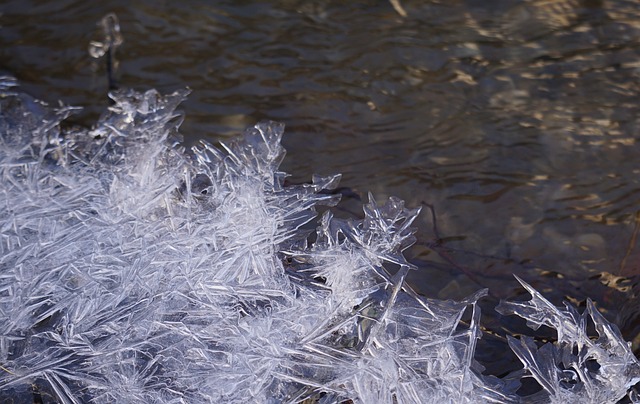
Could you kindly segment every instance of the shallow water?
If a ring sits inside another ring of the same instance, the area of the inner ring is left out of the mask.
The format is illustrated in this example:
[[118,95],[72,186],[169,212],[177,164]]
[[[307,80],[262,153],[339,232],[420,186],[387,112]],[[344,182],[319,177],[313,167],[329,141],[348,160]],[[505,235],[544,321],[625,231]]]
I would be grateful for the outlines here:
[[[107,105],[104,67],[87,57],[87,45],[97,34],[96,22],[109,11],[118,14],[125,40],[118,52],[118,81],[121,86],[167,91],[188,86],[194,91],[183,107],[187,117],[181,129],[190,143],[202,138],[225,140],[265,117],[288,125],[283,143],[289,154],[281,169],[292,174],[291,182],[307,182],[312,173],[343,173],[342,185],[363,196],[369,190],[380,200],[392,194],[406,200],[408,207],[430,202],[436,209],[439,243],[427,208],[417,221],[419,243],[409,254],[420,269],[411,280],[417,289],[431,297],[460,298],[482,287],[490,288],[491,296],[482,301],[484,323],[491,331],[523,330],[521,323],[499,320],[492,310],[499,299],[524,295],[511,274],[521,276],[557,304],[564,298],[579,304],[589,295],[608,318],[617,321],[626,339],[633,340],[640,331],[636,285],[640,255],[636,237],[640,223],[638,171],[640,108],[637,103],[640,84],[640,6],[634,1],[462,1],[443,2],[401,1],[409,16],[402,18],[386,0],[363,2],[246,1],[198,2],[117,1],[98,5],[78,1],[6,2],[0,6],[0,68],[18,77],[24,90],[39,98],[87,107],[77,122],[88,126]],[[501,343],[486,337],[477,359],[500,368],[490,348]],[[344,214],[357,213],[361,202],[345,197]]]

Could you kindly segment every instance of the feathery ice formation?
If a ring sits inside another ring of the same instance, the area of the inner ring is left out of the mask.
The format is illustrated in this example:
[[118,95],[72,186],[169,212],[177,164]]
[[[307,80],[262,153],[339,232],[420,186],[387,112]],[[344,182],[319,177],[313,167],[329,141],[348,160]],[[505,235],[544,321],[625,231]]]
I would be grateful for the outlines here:
[[[525,368],[503,379],[482,375],[482,368],[474,359],[476,340],[480,338],[478,301],[486,291],[481,291],[461,302],[431,300],[416,294],[403,283],[411,266],[401,252],[414,242],[412,224],[420,209],[409,209],[395,197],[380,205],[371,196],[362,220],[339,220],[327,212],[320,220],[314,243],[310,243],[305,225],[315,219],[317,205],[336,205],[337,197],[320,191],[336,187],[340,176],[313,179],[311,184],[284,186],[285,174],[277,170],[285,152],[280,144],[283,125],[263,122],[247,130],[242,138],[221,150],[206,143],[187,153],[178,143],[181,115],[174,110],[187,94],[184,90],[163,97],[156,92],[121,91],[111,95],[115,103],[91,130],[75,129],[62,132],[59,124],[75,110],[70,107],[52,108],[15,89],[15,81],[5,76],[0,81],[0,391],[1,398],[36,397],[67,403],[96,402],[165,403],[229,402],[408,403],[449,402],[560,402],[601,403],[638,398],[627,392],[640,378],[640,365],[615,327],[607,322],[590,303],[582,315],[569,306],[559,310],[521,280],[533,298],[526,302],[502,302],[500,312],[525,317],[534,330],[542,324],[557,329],[557,342],[539,346],[530,338],[509,338],[509,344]],[[520,377],[534,377],[542,389],[531,397],[517,395]],[[587,336],[587,321],[594,323],[598,338]],[[472,312],[469,324],[459,322],[467,309]]]

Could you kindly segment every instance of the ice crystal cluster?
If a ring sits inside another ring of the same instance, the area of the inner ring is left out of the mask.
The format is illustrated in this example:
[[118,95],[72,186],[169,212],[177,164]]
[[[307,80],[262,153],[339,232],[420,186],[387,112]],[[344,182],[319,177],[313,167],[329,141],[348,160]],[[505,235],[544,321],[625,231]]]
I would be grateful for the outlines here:
[[[542,325],[557,329],[558,339],[541,346],[528,337],[508,341],[525,368],[504,379],[482,375],[482,367],[473,359],[477,340],[481,337],[478,302],[484,290],[461,302],[432,300],[415,294],[403,281],[412,267],[401,254],[414,240],[411,226],[420,209],[409,209],[395,197],[381,204],[370,197],[362,220],[333,218],[329,210],[316,220],[317,205],[335,206],[338,197],[327,191],[335,187],[340,177],[313,178],[309,184],[285,185],[285,174],[277,170],[285,152],[280,144],[284,126],[271,122],[257,124],[232,144],[218,148],[205,143],[187,152],[178,144],[181,115],[175,111],[187,91],[162,96],[155,91],[112,93],[114,103],[91,130],[60,125],[75,109],[63,106],[52,108],[15,89],[12,79],[4,77],[0,86],[0,398],[26,402],[101,403],[295,403],[568,402],[591,403],[617,402],[640,378],[640,365],[614,326],[605,321],[591,303],[582,315],[570,306],[559,310],[523,282],[533,297],[528,302],[502,302],[499,311],[524,317],[534,329]],[[519,377],[533,377],[542,389],[526,398],[518,395]],[[596,326],[597,336],[587,334],[587,321]],[[317,220],[316,236],[308,234]],[[460,322],[466,310],[470,321]]]

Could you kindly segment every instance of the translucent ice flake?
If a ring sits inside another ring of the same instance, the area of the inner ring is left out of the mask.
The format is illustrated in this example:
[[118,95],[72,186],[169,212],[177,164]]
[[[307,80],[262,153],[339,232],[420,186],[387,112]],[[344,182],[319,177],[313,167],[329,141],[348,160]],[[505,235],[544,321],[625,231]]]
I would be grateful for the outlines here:
[[[509,345],[523,364],[526,371],[542,386],[543,390],[528,399],[544,402],[564,403],[569,402],[594,403],[603,403],[616,402],[627,394],[628,389],[640,381],[640,364],[630,349],[630,344],[624,341],[617,328],[605,320],[595,307],[591,300],[587,299],[587,308],[581,315],[567,302],[564,309],[557,308],[548,301],[527,283],[516,277],[523,286],[532,296],[531,300],[524,302],[502,302],[496,309],[503,314],[515,314],[527,320],[527,324],[535,330],[544,325],[556,330],[558,341],[540,346],[530,337],[522,337],[518,340],[509,336]],[[587,325],[590,318],[599,337],[591,338],[587,332]]]
[[420,212],[420,208],[411,210],[404,207],[404,202],[398,198],[392,197],[383,205],[379,206],[371,194],[369,194],[369,204],[364,206],[365,219],[361,221],[333,219],[330,212],[326,213],[318,232],[318,240],[316,245],[319,249],[338,245],[347,240],[352,244],[359,246],[363,252],[367,253],[368,258],[380,263],[387,262],[403,266],[411,267],[401,253],[415,242],[414,231],[410,226]]
[[17,85],[15,79],[4,75],[0,80],[0,134],[0,157],[4,162],[11,161],[18,164],[22,161],[27,162],[51,163],[58,157],[60,136],[59,124],[79,108],[64,106],[57,108],[51,108],[47,104],[28,95],[11,89]]

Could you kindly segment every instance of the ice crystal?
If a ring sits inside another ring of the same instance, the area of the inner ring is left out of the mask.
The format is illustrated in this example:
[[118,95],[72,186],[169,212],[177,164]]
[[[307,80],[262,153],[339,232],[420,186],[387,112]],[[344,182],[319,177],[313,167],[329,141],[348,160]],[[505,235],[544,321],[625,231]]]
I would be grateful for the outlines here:
[[[329,210],[320,218],[315,237],[309,238],[309,225],[315,218],[317,205],[334,205],[338,200],[329,190],[337,186],[339,176],[315,177],[309,184],[285,185],[286,174],[277,170],[285,154],[280,144],[284,125],[272,122],[259,123],[234,142],[219,148],[204,142],[187,153],[179,144],[178,128],[183,116],[175,109],[187,95],[186,90],[163,96],[153,90],[141,93],[126,89],[112,94],[114,103],[91,130],[76,128],[62,130],[60,123],[75,111],[69,107],[52,108],[16,90],[12,78],[0,78],[0,395],[5,398],[37,395],[63,402],[320,402],[404,403],[431,402],[520,402],[513,383],[482,375],[482,368],[473,358],[479,336],[480,311],[476,303],[487,291],[481,291],[460,302],[432,300],[416,294],[404,283],[409,270],[415,269],[401,253],[414,242],[412,224],[420,209],[408,209],[395,197],[380,205],[370,194],[362,220],[334,218]],[[589,303],[588,312],[600,336],[596,341],[586,336],[586,314],[557,309],[524,283],[534,297],[529,303],[503,303],[502,312],[518,314],[537,326],[544,324],[558,329],[558,341],[538,349],[530,339],[510,340],[510,346],[544,389],[535,398],[582,402],[616,401],[638,378],[638,362],[618,333]]]
[[[565,302],[565,309],[557,308],[521,279],[517,278],[522,285],[532,296],[531,300],[524,302],[502,302],[496,309],[503,314],[515,314],[527,320],[527,324],[535,330],[544,325],[557,331],[557,341],[538,346],[533,338],[525,336],[518,339],[508,336],[509,345],[523,364],[525,369],[543,388],[541,392],[530,398],[532,401],[560,403],[572,402],[589,403],[602,403],[615,402],[626,395],[629,388],[640,381],[640,364],[630,349],[630,344],[624,341],[617,328],[611,324],[600,314],[591,300],[587,299],[587,309],[580,315],[574,307]],[[589,318],[593,324],[598,335],[598,338],[591,338],[586,330]]]

